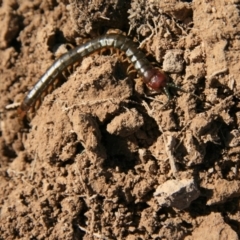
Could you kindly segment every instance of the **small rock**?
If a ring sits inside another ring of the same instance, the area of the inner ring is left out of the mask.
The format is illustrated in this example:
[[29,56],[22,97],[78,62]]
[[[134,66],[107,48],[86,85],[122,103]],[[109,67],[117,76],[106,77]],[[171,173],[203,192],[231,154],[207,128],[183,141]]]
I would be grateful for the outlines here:
[[177,73],[182,72],[183,68],[184,61],[183,56],[183,51],[179,50],[169,50],[164,57],[163,66],[163,70],[167,72]]
[[185,179],[181,180],[169,180],[162,184],[162,185],[158,186],[154,194],[154,196],[157,200],[160,206],[163,207],[170,207],[170,206],[181,210],[187,208],[191,203],[191,202],[199,197],[200,193],[196,185],[193,180]]

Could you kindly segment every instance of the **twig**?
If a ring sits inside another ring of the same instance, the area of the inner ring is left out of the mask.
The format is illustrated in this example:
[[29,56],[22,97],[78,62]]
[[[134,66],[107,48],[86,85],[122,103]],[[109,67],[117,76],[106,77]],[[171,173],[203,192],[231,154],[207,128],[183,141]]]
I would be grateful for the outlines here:
[[[171,169],[172,173],[173,173],[174,177],[178,178],[178,173],[177,175],[178,170],[176,164],[175,158],[173,154],[174,145],[174,140],[172,136],[170,135],[166,136],[166,134],[163,130],[159,122],[158,121],[158,125],[159,129],[162,133],[163,138],[166,152],[167,156],[168,156]],[[142,101],[142,105],[143,105],[150,116],[154,118],[154,116],[152,116],[152,112],[145,101]]]
[[162,128],[159,124],[159,128],[163,135],[163,139],[165,147],[165,149],[167,156],[168,156],[171,169],[172,172],[175,178],[178,178],[178,170],[176,164],[175,158],[173,154],[175,142],[174,138],[170,135],[167,135],[167,137],[165,131],[164,133]]
[[146,43],[148,40],[152,38],[155,32],[153,28],[149,23],[148,21],[147,25],[150,29],[151,30],[151,34],[140,43],[139,47],[140,49],[143,48],[143,47]]

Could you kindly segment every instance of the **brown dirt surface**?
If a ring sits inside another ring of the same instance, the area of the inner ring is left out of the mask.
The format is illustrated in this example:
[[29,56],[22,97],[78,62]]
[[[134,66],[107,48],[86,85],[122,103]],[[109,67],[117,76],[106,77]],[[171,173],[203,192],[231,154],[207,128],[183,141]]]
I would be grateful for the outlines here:
[[[165,0],[98,1],[76,0],[0,0],[0,180],[0,239],[124,239],[129,240],[152,239],[182,239],[186,240],[215,239],[240,239],[240,77],[240,0],[197,0],[191,1]],[[167,98],[164,94],[152,93],[134,74],[128,74],[127,65],[116,53],[97,53],[85,58],[67,74],[65,82],[45,97],[40,107],[30,121],[23,124],[18,120],[17,109],[22,99],[51,64],[65,51],[88,40],[105,33],[110,30],[123,33],[137,43],[148,59],[161,67],[171,78],[174,83],[199,96],[171,89],[172,100],[166,105]],[[194,183],[194,188],[190,189],[187,185],[173,193],[167,192],[169,197],[159,196],[165,202],[160,206],[155,196],[155,191],[166,182],[176,180]],[[186,208],[180,209],[170,202],[180,200],[183,207],[188,194],[195,197],[186,203]]]

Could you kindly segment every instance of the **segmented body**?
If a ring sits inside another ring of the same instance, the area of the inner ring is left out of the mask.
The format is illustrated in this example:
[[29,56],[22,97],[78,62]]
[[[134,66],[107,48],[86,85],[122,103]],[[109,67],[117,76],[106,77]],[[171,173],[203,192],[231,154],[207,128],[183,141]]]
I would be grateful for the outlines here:
[[107,34],[99,37],[73,49],[64,54],[51,65],[29,92],[24,99],[19,108],[19,112],[21,119],[25,116],[29,109],[34,108],[37,102],[41,101],[46,92],[49,87],[53,86],[55,81],[58,77],[66,68],[85,57],[93,53],[102,49],[111,48],[119,49],[121,51],[125,53],[127,57],[131,62],[144,82],[151,88],[157,91],[163,88],[166,92],[167,76],[163,72],[158,69],[154,68],[146,58],[146,57],[137,47],[133,41],[126,37],[122,35],[116,34]]

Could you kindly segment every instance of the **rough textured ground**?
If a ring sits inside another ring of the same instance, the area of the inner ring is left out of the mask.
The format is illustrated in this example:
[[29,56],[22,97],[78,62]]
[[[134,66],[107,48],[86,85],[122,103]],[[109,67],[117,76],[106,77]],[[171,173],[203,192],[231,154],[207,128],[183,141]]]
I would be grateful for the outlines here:
[[[129,240],[150,239],[217,239],[238,239],[240,235],[240,102],[240,35],[240,0],[196,0],[192,1],[160,0],[107,1],[47,0],[0,0],[0,172],[0,239],[125,239]],[[173,99],[166,107],[162,105],[168,100],[164,94],[153,94],[133,75],[128,75],[125,66],[116,55],[98,54],[85,58],[81,64],[72,71],[66,82],[46,97],[33,119],[25,126],[19,123],[16,109],[26,93],[59,55],[66,44],[76,45],[105,33],[110,29],[120,30],[134,40],[152,61],[156,61],[171,77],[173,82],[198,95],[201,99],[186,93],[172,91]],[[179,205],[168,200],[160,205],[159,189],[171,180],[182,182],[192,181],[195,185],[171,196],[176,202],[179,193],[181,198]],[[192,188],[196,200],[186,201]]]

